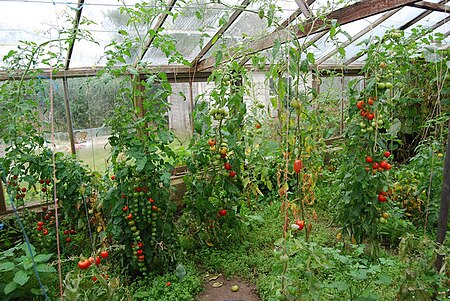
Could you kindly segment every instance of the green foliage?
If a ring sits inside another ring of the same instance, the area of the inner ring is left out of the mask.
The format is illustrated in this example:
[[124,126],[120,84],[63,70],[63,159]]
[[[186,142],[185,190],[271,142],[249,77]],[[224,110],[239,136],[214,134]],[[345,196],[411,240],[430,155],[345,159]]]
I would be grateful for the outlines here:
[[[32,295],[37,296],[42,295],[42,291],[34,273],[33,263],[30,252],[25,242],[0,253],[0,296],[2,300],[21,299],[30,297]],[[52,254],[36,254],[35,249],[31,244],[32,255],[36,264],[36,268],[44,285],[44,289],[47,290],[47,285],[56,279],[56,270],[48,263],[52,256]]]

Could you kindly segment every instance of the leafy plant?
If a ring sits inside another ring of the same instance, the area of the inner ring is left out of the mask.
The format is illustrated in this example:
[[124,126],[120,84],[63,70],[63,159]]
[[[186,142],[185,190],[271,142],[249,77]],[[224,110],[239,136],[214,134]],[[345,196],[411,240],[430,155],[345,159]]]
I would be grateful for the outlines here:
[[[0,253],[0,297],[4,300],[10,300],[16,298],[27,298],[31,295],[42,295],[44,290],[49,289],[45,285],[56,279],[56,271],[49,263],[49,261],[54,254],[36,254],[35,249],[31,244],[31,254],[27,245],[23,243]],[[34,268],[38,273],[44,287],[41,287],[36,278]],[[32,255],[36,265],[35,267],[32,259]]]

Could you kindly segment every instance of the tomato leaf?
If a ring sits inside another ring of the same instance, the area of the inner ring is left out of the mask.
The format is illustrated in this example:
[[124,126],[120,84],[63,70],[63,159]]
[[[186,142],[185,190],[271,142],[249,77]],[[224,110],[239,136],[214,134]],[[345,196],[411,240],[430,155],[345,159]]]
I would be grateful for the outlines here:
[[13,281],[21,286],[22,286],[28,281],[29,277],[29,276],[26,272],[22,270],[18,270],[15,274]]

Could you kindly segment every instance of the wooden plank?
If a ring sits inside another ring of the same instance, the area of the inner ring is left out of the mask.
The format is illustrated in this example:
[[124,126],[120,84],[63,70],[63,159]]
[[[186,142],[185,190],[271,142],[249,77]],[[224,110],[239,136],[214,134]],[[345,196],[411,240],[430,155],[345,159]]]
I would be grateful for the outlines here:
[[409,6],[417,8],[425,9],[433,11],[437,11],[441,12],[448,13],[450,12],[450,6],[444,5],[444,4],[428,2],[429,1],[418,1],[418,2],[407,5]]
[[[172,79],[188,78],[194,81],[208,76],[211,73],[195,72],[194,68],[183,65],[163,65],[161,66],[153,66],[140,71],[141,74],[151,74],[161,72],[165,73]],[[66,77],[71,78],[88,77],[95,76],[105,68],[101,67],[95,67],[93,68],[72,68],[68,70],[53,70],[53,79]],[[10,70],[8,71],[0,71],[0,81],[11,80],[21,80],[23,71],[21,70]],[[40,76],[49,78],[51,70],[49,69],[42,69],[42,71],[36,75],[35,70],[32,71],[33,77]],[[124,75],[131,75],[131,72],[125,72]],[[29,79],[31,76],[25,76],[25,79]]]
[[194,59],[191,63],[192,66],[195,66],[204,56],[212,47],[223,34],[236,20],[250,3],[250,0],[244,0],[236,9],[230,17],[229,19],[216,33],[201,50]]
[[[340,46],[345,48],[364,35],[369,32],[375,27],[379,25],[387,19],[399,11],[402,8],[398,8],[396,9],[391,11],[384,14],[379,18],[359,32],[354,35],[351,39],[346,41]],[[338,52],[338,48],[337,47],[331,51],[327,54],[321,57],[317,60],[316,59],[316,64],[319,65],[323,63],[334,55]]]
[[[285,28],[290,25],[290,23],[302,14],[302,10],[299,8],[284,21],[283,21],[278,29],[278,30],[281,29]],[[316,1],[314,0],[309,0],[306,2],[308,6],[310,6]]]
[[[417,2],[417,0],[364,0],[332,12],[327,15],[325,19],[329,21],[334,20],[341,25],[347,24],[351,22],[365,18],[394,9],[404,6],[411,3]],[[289,30],[277,30],[270,34],[249,44],[247,54],[256,53],[272,47],[277,40],[282,43],[285,43],[292,39],[293,32],[296,38],[301,38],[314,33],[328,30],[329,26],[323,20],[319,19],[317,20],[308,20],[303,23],[303,30],[299,30],[294,27],[290,27]],[[197,72],[211,68],[215,64],[215,60],[212,56],[200,62],[197,66]],[[233,56],[235,59],[243,56],[245,54]]]
[[[443,181],[441,198],[439,215],[436,242],[438,246],[443,244],[446,236],[449,211],[450,197],[450,122],[449,120],[448,129],[447,141],[446,150],[446,155],[444,164],[443,177]],[[438,272],[441,270],[443,263],[443,254],[438,254],[436,259],[435,266]]]
[[72,30],[72,38],[69,43],[68,52],[65,61],[65,70],[68,70],[69,68],[72,55],[74,46],[80,23],[82,11],[84,3],[84,0],[79,0],[78,2],[75,20],[74,21],[74,26]]
[[[168,16],[168,12],[170,12],[173,8],[177,0],[170,0],[167,4],[166,9],[167,12],[165,12],[161,14],[153,28],[153,29],[156,33],[162,26],[166,20]],[[133,62],[133,67],[136,67],[143,58],[150,47],[154,39],[154,36],[150,36],[146,41],[144,44],[144,46],[139,53],[134,63]]]

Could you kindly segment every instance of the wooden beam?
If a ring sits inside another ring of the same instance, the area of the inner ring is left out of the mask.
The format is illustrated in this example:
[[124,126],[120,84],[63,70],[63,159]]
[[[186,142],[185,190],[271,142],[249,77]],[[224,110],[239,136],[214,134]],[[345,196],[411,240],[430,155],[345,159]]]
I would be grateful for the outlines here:
[[433,11],[437,11],[441,12],[448,13],[450,12],[450,6],[445,5],[438,3],[434,3],[426,1],[418,1],[418,2],[407,5],[409,6],[417,8],[425,9]]
[[[328,21],[335,20],[338,24],[342,25],[394,9],[398,8],[411,3],[417,2],[417,0],[364,0],[334,11],[325,16]],[[272,47],[276,40],[284,44],[293,38],[301,38],[313,33],[324,31],[329,29],[329,25],[324,20],[320,19],[313,20],[309,19],[303,23],[303,30],[299,30],[295,27],[289,26],[289,30],[277,30],[270,34],[260,39],[250,43],[246,55],[259,52]],[[210,68],[215,65],[215,60],[212,56],[200,62],[197,66],[197,71],[201,71]],[[243,54],[233,57],[236,58],[242,57],[245,54]]]
[[310,18],[311,16],[311,11],[309,5],[303,0],[295,0],[295,1],[303,15],[307,18]]
[[[210,73],[200,72],[194,73],[194,68],[183,65],[163,65],[159,66],[147,67],[145,71],[143,69],[139,69],[141,74],[149,74],[161,72],[166,73],[170,79],[178,80],[177,79],[189,78],[194,81],[207,77]],[[88,77],[95,76],[105,68],[101,67],[97,67],[95,68],[72,68],[68,70],[53,70],[53,79],[66,77],[71,78]],[[10,70],[8,71],[0,71],[0,81],[13,80],[19,80],[22,78],[23,70]],[[33,70],[31,77],[41,76],[42,77],[49,77],[51,70],[49,69],[43,69],[40,73],[36,75],[36,70]],[[131,72],[125,72],[124,75],[131,75]],[[31,76],[25,76],[25,79],[29,79]],[[121,66],[116,68],[122,68]]]
[[[424,18],[428,16],[428,15],[432,13],[432,11],[426,11],[422,13],[415,18],[409,21],[403,25],[397,28],[399,30],[405,30]],[[343,64],[345,65],[349,65],[361,57],[362,57],[363,54],[356,54],[356,55],[349,59]],[[448,0],[442,0],[444,1],[440,1],[439,4],[444,4],[450,1]]]
[[[65,107],[67,126],[67,130],[68,132],[71,151],[71,152],[74,156],[76,154],[75,143],[74,133],[73,128],[72,117],[70,107],[68,82],[67,77],[64,77],[63,80],[64,97],[65,103]],[[50,85],[52,84],[50,81]]]
[[[293,20],[294,20],[302,14],[302,10],[299,8],[284,21],[283,21],[278,29],[282,29],[285,28],[290,25]],[[310,6],[316,1],[314,0],[309,0],[305,3],[309,6]]]
[[216,33],[201,50],[193,60],[191,63],[192,66],[195,66],[204,56],[212,47],[223,34],[236,20],[250,3],[250,0],[244,0],[234,11],[227,22],[219,29]]
[[70,40],[68,48],[68,52],[65,61],[65,65],[64,69],[68,71],[70,64],[74,46],[79,27],[80,24],[82,11],[84,3],[84,0],[78,0],[78,2],[76,14],[74,22],[74,26],[72,30],[72,36]]
[[[153,28],[153,29],[156,33],[162,26],[166,20],[168,16],[168,12],[170,12],[173,8],[177,0],[169,0],[166,7],[166,12],[162,12]],[[143,58],[150,47],[154,39],[154,36],[150,36],[145,42],[143,47],[139,53],[134,63],[133,62],[133,67],[136,67]]]
[[[341,45],[341,47],[346,47],[348,46],[369,32],[375,27],[379,25],[387,19],[399,11],[402,8],[398,8],[396,9],[391,11],[384,14],[379,18],[359,32],[352,36],[350,40],[348,40]],[[316,59],[316,64],[319,65],[323,63],[337,53],[339,48],[336,47],[336,48],[331,51],[327,54],[321,57],[317,60]]]
[[441,20],[434,24],[430,27],[430,31],[433,31],[439,27],[450,21],[450,16],[447,16],[447,17]]
[[[448,129],[447,141],[446,150],[446,155],[444,164],[443,177],[443,182],[441,198],[439,215],[436,242],[438,246],[442,245],[445,239],[447,231],[447,227],[449,211],[450,197],[450,122],[449,120]],[[436,259],[435,266],[439,273],[441,269],[443,264],[443,255],[438,254]]]

